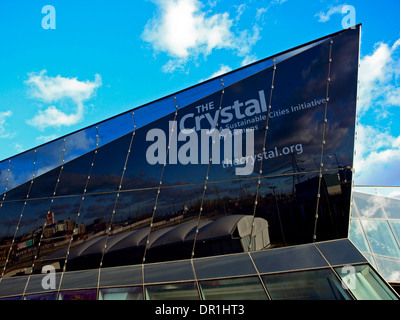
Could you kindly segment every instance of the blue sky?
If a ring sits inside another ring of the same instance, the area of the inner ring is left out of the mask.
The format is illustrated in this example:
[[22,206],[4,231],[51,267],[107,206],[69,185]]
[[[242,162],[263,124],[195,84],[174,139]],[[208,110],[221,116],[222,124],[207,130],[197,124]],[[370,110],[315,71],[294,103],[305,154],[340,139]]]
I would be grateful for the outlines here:
[[[355,166],[356,170],[355,184],[400,186],[400,23],[398,19],[400,4],[399,0],[357,1],[240,0],[159,0],[113,1],[1,0],[0,5],[0,159],[4,159],[56,138],[190,86],[219,73],[223,73],[342,29],[342,20],[347,16],[341,12],[344,5],[351,5],[355,10],[355,23],[363,23],[362,32],[359,101]],[[42,19],[47,23],[55,21],[55,29],[43,28]],[[47,16],[51,12],[41,9],[49,4],[55,9],[55,15]]]

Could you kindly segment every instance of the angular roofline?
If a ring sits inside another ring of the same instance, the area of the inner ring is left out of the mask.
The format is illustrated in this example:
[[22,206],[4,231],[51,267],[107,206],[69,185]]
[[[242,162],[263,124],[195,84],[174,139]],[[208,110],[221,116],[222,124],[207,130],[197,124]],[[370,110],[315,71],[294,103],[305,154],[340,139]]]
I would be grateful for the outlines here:
[[206,80],[196,84],[162,97],[139,106],[120,113],[116,115],[95,123],[74,131],[42,144],[36,146],[27,150],[9,157],[0,160],[0,163],[18,156],[29,152],[58,140],[63,139],[74,134],[92,127],[101,124],[117,117],[123,114],[136,110],[143,108],[149,105],[165,99],[169,98],[186,91],[207,83],[215,80],[222,77],[250,67],[266,61],[278,56],[283,55],[291,51],[294,51],[301,48],[323,40],[332,37],[336,36],[353,28],[357,28],[362,26],[362,22],[356,25],[349,28],[338,31],[321,37],[291,48],[281,52],[272,55],[236,69],[232,70],[228,72]]

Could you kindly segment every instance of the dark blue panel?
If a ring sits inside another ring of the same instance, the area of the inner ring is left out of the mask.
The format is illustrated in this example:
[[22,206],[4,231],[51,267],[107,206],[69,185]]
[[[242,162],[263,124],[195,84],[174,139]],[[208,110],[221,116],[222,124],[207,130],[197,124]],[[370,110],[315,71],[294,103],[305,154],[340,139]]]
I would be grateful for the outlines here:
[[93,165],[90,174],[90,179],[86,188],[86,194],[102,192],[117,191],[120,185],[124,167],[126,161],[132,138],[132,134],[130,133],[99,148],[95,156]]
[[298,270],[312,268],[328,267],[329,266],[312,243],[307,245],[303,245],[283,248],[279,248],[260,252],[253,252],[251,255],[255,263],[257,268],[260,273],[267,273],[287,271]]
[[194,265],[197,279],[205,279],[214,278],[229,277],[247,275],[253,275],[257,274],[255,269],[252,263],[250,258],[246,252],[242,254],[237,254],[210,258],[206,258],[198,259],[194,260]]
[[24,290],[28,277],[14,277],[16,278],[12,278],[2,279],[0,283],[0,297],[4,297],[5,296],[22,294]]
[[99,287],[118,286],[139,285],[143,284],[142,273],[142,266],[141,265],[137,266],[131,266],[116,268],[106,268],[101,270],[100,277]]
[[63,275],[61,286],[61,290],[74,289],[80,289],[97,287],[98,279],[98,270],[89,270],[85,271],[67,272]]
[[338,240],[326,242],[316,243],[316,245],[321,252],[331,265],[335,265],[350,264],[359,263],[361,262],[366,263],[367,261],[354,245],[347,239]]
[[183,261],[172,262],[156,264],[151,264],[145,265],[144,273],[144,277],[145,283],[168,282],[180,281],[189,280],[195,280],[191,263],[188,259]]

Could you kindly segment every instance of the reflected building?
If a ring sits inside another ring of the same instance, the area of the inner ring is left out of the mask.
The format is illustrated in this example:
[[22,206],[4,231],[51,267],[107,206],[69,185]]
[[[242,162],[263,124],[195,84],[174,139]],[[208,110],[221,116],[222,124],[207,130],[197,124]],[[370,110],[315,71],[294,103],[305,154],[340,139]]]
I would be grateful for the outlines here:
[[[397,295],[369,260],[360,253],[349,236],[358,71],[360,25],[319,39],[230,72],[114,117],[0,162],[0,273],[0,297],[7,299],[232,299],[398,299]],[[42,269],[49,266],[55,269],[55,287],[44,287]],[[350,266],[352,274],[350,284],[347,272]],[[249,152],[249,140],[254,148]]]

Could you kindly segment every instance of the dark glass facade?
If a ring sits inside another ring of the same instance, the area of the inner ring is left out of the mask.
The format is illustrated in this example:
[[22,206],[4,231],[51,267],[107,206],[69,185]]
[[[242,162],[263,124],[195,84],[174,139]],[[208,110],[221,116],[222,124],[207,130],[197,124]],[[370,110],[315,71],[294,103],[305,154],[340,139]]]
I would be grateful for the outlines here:
[[[43,267],[51,265],[57,272],[56,298],[61,299],[110,299],[118,297],[133,299],[197,298],[208,299],[228,297],[228,288],[247,288],[255,298],[291,298],[290,293],[276,292],[274,283],[283,281],[277,276],[248,272],[261,257],[257,254],[281,247],[295,248],[299,245],[348,237],[352,177],[360,27],[358,27],[334,34],[213,79],[112,118],[6,160],[0,162],[0,277],[0,290],[10,290],[5,296],[19,294],[28,299],[54,299],[54,291],[35,297]],[[341,278],[331,269],[324,269],[317,273],[305,273],[299,283],[295,274],[287,279],[295,287],[311,281],[336,283]],[[217,281],[211,281],[225,260],[245,259],[239,269]],[[322,286],[316,298],[354,298],[348,291],[339,289],[326,293]],[[160,261],[181,271],[178,276],[165,270],[161,275],[153,270]],[[110,279],[113,268],[128,276],[119,285]],[[8,284],[21,278],[21,282],[11,290]],[[254,256],[234,255],[244,252],[254,252]],[[254,142],[254,148],[248,153],[249,142]],[[267,260],[260,268],[272,267]],[[145,291],[134,286],[147,284]],[[314,260],[320,268],[330,267]],[[216,263],[214,272],[208,267]],[[210,259],[205,267],[203,259]]]

